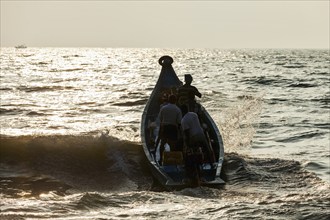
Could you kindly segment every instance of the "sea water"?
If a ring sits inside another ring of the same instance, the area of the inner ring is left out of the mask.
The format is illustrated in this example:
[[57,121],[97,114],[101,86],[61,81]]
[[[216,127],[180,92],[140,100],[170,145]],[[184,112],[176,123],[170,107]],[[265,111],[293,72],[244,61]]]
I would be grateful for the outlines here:
[[[0,219],[249,219],[330,219],[330,108],[329,104],[330,61],[328,50],[278,50],[166,49],[76,48],[1,48],[1,79],[0,186]],[[225,158],[222,176],[227,183],[219,188],[199,187],[165,192],[153,179],[143,152],[140,137],[140,124],[142,112],[158,78],[161,68],[157,60],[164,55],[171,55],[174,60],[173,67],[182,82],[184,74],[192,74],[194,84],[203,95],[198,101],[204,105],[217,124],[223,136],[225,147]]]

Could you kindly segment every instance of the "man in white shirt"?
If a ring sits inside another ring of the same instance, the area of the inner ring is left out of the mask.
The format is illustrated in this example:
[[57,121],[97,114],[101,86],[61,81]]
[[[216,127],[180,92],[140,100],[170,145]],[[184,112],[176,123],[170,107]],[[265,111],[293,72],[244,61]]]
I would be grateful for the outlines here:
[[172,151],[176,149],[176,144],[178,140],[178,129],[180,125],[182,117],[182,115],[181,111],[176,105],[176,96],[174,95],[170,95],[169,98],[169,103],[168,104],[163,106],[160,110],[159,116],[160,122],[160,136],[161,140],[160,149],[160,165],[162,161],[163,150],[164,152],[164,146],[167,142],[170,147]]

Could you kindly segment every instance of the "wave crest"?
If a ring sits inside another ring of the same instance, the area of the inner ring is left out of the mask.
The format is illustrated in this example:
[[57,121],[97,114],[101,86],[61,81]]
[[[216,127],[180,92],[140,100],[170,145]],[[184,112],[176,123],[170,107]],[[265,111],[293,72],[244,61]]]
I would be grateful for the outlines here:
[[56,135],[54,136],[28,136],[14,137],[0,136],[1,144],[0,150],[1,158],[1,162],[8,164],[21,164],[29,170],[39,174],[49,176],[73,187],[84,190],[98,190],[98,191],[135,189],[143,187],[150,187],[151,182],[148,169],[145,163],[142,147],[138,144],[120,140],[107,135],[93,136]]

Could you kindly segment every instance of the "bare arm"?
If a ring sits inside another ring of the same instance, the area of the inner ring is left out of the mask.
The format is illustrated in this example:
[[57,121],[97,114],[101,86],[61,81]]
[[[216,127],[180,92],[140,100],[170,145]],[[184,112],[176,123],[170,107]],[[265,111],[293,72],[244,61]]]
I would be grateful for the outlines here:
[[195,88],[195,95],[200,98],[202,97],[202,94],[200,93],[196,87]]

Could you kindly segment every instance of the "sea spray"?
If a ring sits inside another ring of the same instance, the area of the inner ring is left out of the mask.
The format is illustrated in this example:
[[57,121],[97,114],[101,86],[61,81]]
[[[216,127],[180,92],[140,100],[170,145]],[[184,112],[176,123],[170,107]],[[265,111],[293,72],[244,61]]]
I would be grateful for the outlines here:
[[220,126],[222,133],[226,152],[234,152],[240,150],[244,150],[252,144],[254,136],[258,127],[258,121],[262,110],[262,106],[263,102],[262,96],[240,96],[238,101],[235,105],[228,108],[224,110],[221,114],[222,116]]

